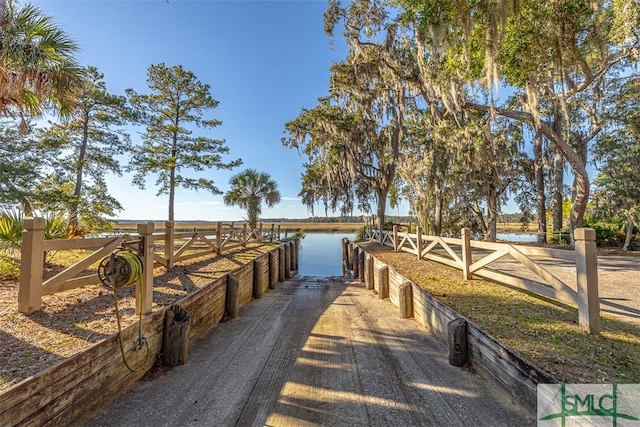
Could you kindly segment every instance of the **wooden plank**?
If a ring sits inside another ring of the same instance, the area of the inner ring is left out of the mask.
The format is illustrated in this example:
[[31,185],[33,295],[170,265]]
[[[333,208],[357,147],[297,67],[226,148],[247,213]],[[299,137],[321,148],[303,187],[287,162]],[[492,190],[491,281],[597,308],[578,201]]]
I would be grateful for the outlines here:
[[441,256],[432,253],[424,255],[424,258],[444,264],[460,270],[461,270],[461,265],[460,265],[453,260],[445,258]]
[[100,248],[107,245],[113,241],[122,238],[118,237],[107,237],[103,238],[62,239],[44,240],[43,251],[53,251],[77,249],[87,249]]
[[197,238],[206,245],[214,251],[218,250],[217,249],[217,247],[206,237],[204,233],[198,233]]
[[[462,261],[458,256],[451,248],[447,242],[442,238],[438,238],[438,240],[440,244],[451,257],[458,265],[462,266]],[[458,244],[461,245],[461,240],[457,239]],[[450,241],[453,239],[447,239]]]
[[70,279],[60,285],[57,290],[53,292],[47,289],[43,289],[43,295],[50,295],[59,292],[61,292],[77,288],[96,284],[101,283],[98,277],[97,273],[92,274]]
[[527,279],[512,276],[502,273],[485,269],[481,269],[473,273],[479,276],[496,282],[501,283],[522,289],[558,300],[565,303],[577,306],[577,301],[574,299],[567,298],[565,294],[560,293],[550,286],[546,286]]
[[165,267],[167,267],[168,263],[168,260],[161,256],[162,255],[156,254],[154,252],[154,263],[160,264],[161,265]]
[[179,250],[174,253],[174,259],[178,259],[181,255],[185,251],[193,244],[197,236],[197,232],[196,234],[193,234],[191,238],[179,248]]
[[471,240],[469,245],[473,248],[487,249],[492,250],[499,250],[501,249],[506,245],[501,243],[488,242]]
[[49,279],[43,283],[43,292],[52,293],[58,292],[64,282],[69,279],[74,277],[92,264],[105,256],[109,253],[117,248],[122,240],[123,239],[115,239],[97,251],[93,252],[91,255],[59,273],[55,276]]
[[489,255],[477,261],[469,266],[469,272],[472,273],[477,270],[489,264],[494,261],[503,257],[509,254],[509,248],[503,248],[503,249],[496,251]]
[[206,251],[201,251],[189,254],[183,255],[178,258],[175,258],[174,261],[175,262],[183,261],[199,257],[210,254],[214,254],[217,252],[214,250],[204,250]]
[[566,260],[575,261],[575,250],[560,249],[548,248],[543,248],[532,246],[515,245],[511,245],[524,255],[535,256],[540,256]]
[[518,251],[515,247],[510,247],[509,254],[519,261],[532,271],[542,278],[560,294],[563,295],[562,301],[568,301],[566,300],[574,301],[577,305],[577,292],[572,289],[554,275],[542,267],[536,264]]

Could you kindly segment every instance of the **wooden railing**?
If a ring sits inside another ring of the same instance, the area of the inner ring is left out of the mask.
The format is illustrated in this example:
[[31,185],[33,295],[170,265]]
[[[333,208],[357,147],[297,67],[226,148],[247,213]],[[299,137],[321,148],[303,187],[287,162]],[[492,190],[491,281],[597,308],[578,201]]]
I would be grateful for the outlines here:
[[[431,260],[462,270],[464,280],[469,280],[476,276],[545,296],[578,307],[579,325],[590,333],[600,333],[600,322],[598,292],[597,257],[594,229],[582,228],[574,230],[575,242],[575,250],[565,250],[540,247],[476,241],[471,239],[470,229],[463,229],[461,239],[425,235],[418,226],[416,234],[400,233],[395,226],[393,231],[365,230],[365,239],[374,241],[398,251],[405,251],[416,255],[418,259]],[[561,276],[552,268],[563,262],[576,272],[572,277]]]
[[[111,237],[45,240],[43,218],[24,218],[21,252],[21,263],[18,307],[19,311],[28,314],[40,310],[42,296],[99,283],[97,273],[82,274],[119,247],[129,247],[141,257],[143,268],[143,276],[137,285],[136,292],[138,296],[136,308],[137,313],[150,313],[153,294],[153,266],[160,265],[170,268],[177,262],[210,254],[221,255],[223,252],[246,246],[250,242],[272,242],[280,240],[280,226],[273,225],[269,228],[264,228],[262,224],[253,230],[245,224],[239,226],[232,223],[217,223],[216,232],[195,232],[174,233],[174,222],[165,222],[165,233],[153,234],[154,224],[150,222],[137,224],[137,234],[127,234]],[[91,254],[47,279],[43,280],[45,253],[53,251],[61,251],[74,249],[94,250]],[[163,254],[156,253],[156,242],[162,242],[164,247]]]

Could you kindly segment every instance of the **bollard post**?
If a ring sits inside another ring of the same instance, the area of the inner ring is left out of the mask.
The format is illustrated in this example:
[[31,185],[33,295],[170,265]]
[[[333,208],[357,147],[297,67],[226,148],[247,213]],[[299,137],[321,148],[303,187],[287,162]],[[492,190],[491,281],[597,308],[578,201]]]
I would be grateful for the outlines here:
[[285,253],[286,255],[285,249],[283,245],[281,245],[278,249],[278,281],[282,283],[285,279]]
[[347,270],[354,270],[354,266],[355,246],[353,242],[349,242],[348,244],[347,263]]
[[239,281],[237,277],[231,274],[227,274],[226,301],[226,311],[230,318],[237,318],[239,311]]
[[34,217],[28,217],[23,219],[23,225],[21,253],[20,282],[18,296],[18,310],[22,313],[31,314],[41,309],[42,286],[43,282],[44,250],[44,244],[45,236],[44,232],[45,222],[44,218]]
[[374,289],[374,261],[373,256],[366,254],[365,267],[365,279],[366,289],[369,290]]
[[360,278],[360,282],[365,282],[365,255],[366,255],[365,251],[361,248],[360,247],[358,254],[358,277]]
[[389,270],[387,266],[382,266],[377,271],[379,287],[379,299],[384,299],[389,297],[389,276],[388,272]]
[[269,288],[274,290],[277,282],[278,282],[279,272],[279,266],[278,257],[279,251],[276,249],[269,252]]
[[253,294],[254,298],[258,299],[262,298],[264,291],[268,286],[269,275],[268,266],[268,257],[260,257],[255,259],[254,260],[253,289]]
[[578,228],[574,230],[577,284],[579,325],[590,334],[599,334],[601,329],[600,318],[600,310],[598,294],[597,249],[595,241],[595,230],[590,228]]
[[410,282],[403,282],[399,287],[399,312],[400,318],[404,319],[413,317],[413,303],[412,286]]
[[290,242],[285,242],[284,247],[285,254],[284,261],[284,278],[287,279],[291,278],[291,247]]
[[359,273],[359,256],[360,248],[356,245],[354,245],[353,250],[353,265],[352,270],[354,279],[355,278],[357,278]]
[[461,318],[456,318],[447,324],[448,345],[449,355],[449,364],[456,367],[461,367],[466,365],[468,361],[467,327],[467,323],[465,319]]

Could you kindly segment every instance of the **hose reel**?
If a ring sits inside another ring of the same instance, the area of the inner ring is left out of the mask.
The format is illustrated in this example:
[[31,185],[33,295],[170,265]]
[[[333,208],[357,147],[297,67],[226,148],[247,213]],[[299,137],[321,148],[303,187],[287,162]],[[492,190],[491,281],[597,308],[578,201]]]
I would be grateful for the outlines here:
[[138,255],[130,251],[122,249],[118,249],[112,252],[110,256],[103,259],[98,266],[98,276],[100,281],[106,286],[110,288],[116,288],[128,286],[135,284],[141,278],[143,268],[141,259]]
[[148,359],[150,350],[148,342],[142,333],[142,312],[139,312],[137,348],[139,350],[146,345],[146,355],[140,366],[133,368],[130,366],[125,356],[124,345],[122,341],[122,330],[116,290],[117,288],[135,285],[138,281],[142,279],[143,266],[141,258],[135,253],[125,248],[126,241],[122,245],[101,261],[98,267],[98,277],[101,283],[113,290],[113,297],[118,329],[118,335],[122,359],[126,367],[132,372],[136,372],[143,369]]

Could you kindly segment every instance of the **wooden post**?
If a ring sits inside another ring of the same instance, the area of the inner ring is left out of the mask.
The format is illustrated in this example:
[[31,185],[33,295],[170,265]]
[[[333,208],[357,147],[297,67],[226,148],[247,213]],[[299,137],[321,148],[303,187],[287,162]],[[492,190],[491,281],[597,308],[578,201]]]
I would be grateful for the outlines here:
[[136,286],[137,299],[136,314],[148,314],[152,312],[153,294],[153,278],[154,256],[154,243],[153,238],[154,226],[154,222],[137,223],[137,230],[139,235],[142,240],[141,251],[139,255],[142,261],[143,268],[142,279]]
[[222,224],[221,222],[217,222],[216,231],[216,242],[217,254],[221,256],[222,250]]
[[590,228],[578,228],[574,230],[577,280],[579,324],[584,330],[591,334],[599,334],[601,329],[600,320],[600,310],[598,294],[597,248],[595,241],[595,230]]
[[174,221],[165,221],[165,229],[164,252],[164,256],[166,260],[166,268],[170,270],[173,266],[174,258]]
[[348,270],[353,270],[355,251],[355,246],[353,242],[349,242],[348,244],[347,267]]
[[468,361],[467,329],[467,323],[465,319],[461,318],[456,318],[447,324],[449,359],[449,364],[453,366],[460,367],[465,366]]
[[341,241],[341,249],[342,261],[346,264],[344,265],[348,265],[349,242],[348,238],[343,238]]
[[360,249],[357,245],[353,245],[353,260],[352,265],[353,263],[352,269],[352,273],[354,278],[357,278],[359,273],[359,253]]
[[389,297],[389,274],[388,270],[389,270],[387,266],[383,266],[377,270],[379,289],[379,299],[384,299]]
[[278,281],[279,274],[279,268],[278,255],[279,251],[276,249],[269,252],[269,289],[275,289],[275,286]]
[[254,260],[253,290],[253,297],[257,299],[262,298],[265,288],[268,288],[269,273],[268,268],[268,258],[263,256],[255,259]]
[[374,289],[374,257],[367,253],[365,263],[365,278],[366,290],[370,290]]
[[183,308],[178,305],[172,305],[165,313],[162,348],[163,360],[165,365],[172,367],[186,364],[188,359],[189,341],[190,319],[189,313]]
[[363,249],[359,249],[358,256],[358,278],[359,276],[361,282],[365,282],[366,277],[365,276],[365,257],[366,253]]
[[398,230],[398,226],[394,224],[393,227],[393,248],[396,253],[399,249],[399,241]]
[[290,242],[285,242],[284,247],[285,254],[284,261],[284,275],[285,279],[287,279],[291,278],[291,247]]
[[247,229],[247,225],[246,221],[243,225],[242,236],[242,245],[243,249],[246,248],[247,241],[248,241]]
[[423,247],[422,234],[422,227],[418,226],[416,231],[417,239],[416,243],[417,251],[417,256],[418,260],[420,260],[422,256]]
[[258,234],[258,242],[261,243],[262,243],[263,237],[263,222],[259,223]]
[[45,222],[44,218],[34,217],[28,217],[23,219],[23,226],[21,250],[21,257],[20,280],[18,296],[18,310],[22,313],[31,314],[41,309],[44,257],[44,242],[45,236],[44,232]]
[[461,230],[462,242],[462,260],[463,264],[462,268],[463,272],[463,280],[467,281],[473,279],[472,274],[470,271],[470,266],[472,263],[471,247],[470,242],[471,230],[468,228],[464,228]]
[[271,226],[269,241],[271,243],[273,242],[274,238],[274,228],[275,224],[272,223]]
[[409,318],[413,317],[413,305],[412,286],[410,282],[403,282],[399,287],[399,312],[400,318]]
[[278,280],[282,283],[285,279],[285,264],[286,252],[283,244],[278,249]]
[[292,240],[291,242],[290,240],[291,250],[291,271],[297,271],[297,240]]
[[226,299],[226,306],[225,304],[226,311],[230,318],[237,318],[239,311],[239,281],[237,277],[231,274],[227,274]]

